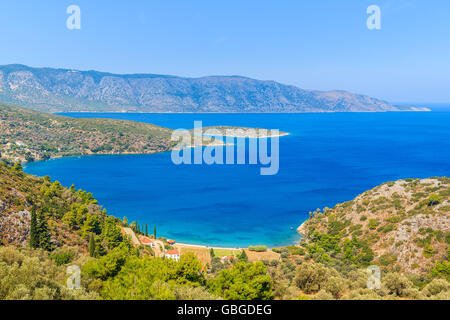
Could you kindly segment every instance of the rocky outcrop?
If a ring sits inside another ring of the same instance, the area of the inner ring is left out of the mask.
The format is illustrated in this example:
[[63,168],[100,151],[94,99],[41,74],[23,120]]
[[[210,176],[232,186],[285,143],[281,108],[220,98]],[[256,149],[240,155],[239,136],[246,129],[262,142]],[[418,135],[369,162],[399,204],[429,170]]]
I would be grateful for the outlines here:
[[374,252],[375,262],[385,266],[395,266],[406,272],[419,274],[429,271],[437,261],[448,260],[448,249],[450,238],[450,178],[443,177],[426,179],[409,179],[386,183],[362,194],[351,201],[337,205],[332,209],[326,209],[312,213],[310,218],[298,228],[298,232],[307,237],[317,231],[326,233],[333,229],[335,236],[338,230],[341,239],[358,239],[363,243],[367,243]]
[[1,233],[0,241],[7,245],[12,244],[18,245],[25,246],[28,241],[29,237],[29,231],[30,219],[31,215],[29,211],[25,210],[14,212],[8,212],[8,207],[6,203],[0,200],[0,235]]

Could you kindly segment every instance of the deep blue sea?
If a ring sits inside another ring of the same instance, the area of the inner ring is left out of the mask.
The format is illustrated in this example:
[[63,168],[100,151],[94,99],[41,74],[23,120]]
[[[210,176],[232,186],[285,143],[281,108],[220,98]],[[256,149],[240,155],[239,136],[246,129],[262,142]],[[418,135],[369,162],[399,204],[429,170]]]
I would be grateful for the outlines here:
[[69,114],[73,117],[102,117],[147,122],[175,129],[193,127],[194,120],[202,120],[204,126],[223,125],[267,128],[290,132],[290,136],[280,138],[280,168],[277,176],[261,176],[259,165],[173,165],[170,153],[144,155],[72,157],[28,164],[25,168],[26,172],[42,176],[47,175],[67,186],[73,185],[91,192],[111,215],[149,225],[149,231],[156,225],[159,235],[175,239],[179,242],[230,247],[245,247],[249,245],[265,244],[270,247],[291,244],[300,238],[294,230],[307,218],[310,211],[353,199],[359,194],[384,182],[405,178],[419,178],[450,175],[450,112],[434,112],[296,114]]

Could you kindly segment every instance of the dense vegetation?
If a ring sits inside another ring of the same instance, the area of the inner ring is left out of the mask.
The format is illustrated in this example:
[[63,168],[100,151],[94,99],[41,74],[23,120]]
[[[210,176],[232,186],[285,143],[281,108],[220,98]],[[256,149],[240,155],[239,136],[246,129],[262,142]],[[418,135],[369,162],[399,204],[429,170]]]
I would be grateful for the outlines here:
[[132,154],[139,153],[143,154],[159,152],[169,150],[171,145],[170,139],[172,130],[156,126],[151,124],[120,120],[106,119],[79,119],[48,114],[27,109],[0,104],[0,157],[14,162],[21,161],[21,162],[47,159],[52,157],[78,155],[101,154]]
[[[450,236],[443,220],[448,214],[448,179],[415,180],[385,185],[364,194],[352,202],[311,214],[311,218],[302,228],[308,235],[300,244],[271,250],[280,253],[280,259],[248,262],[250,255],[267,255],[269,249],[259,245],[239,252],[230,260],[221,261],[220,250],[211,250],[211,265],[203,265],[193,253],[182,254],[179,262],[157,256],[151,248],[133,245],[120,229],[126,225],[141,234],[149,234],[137,222],[129,223],[107,215],[91,194],[73,187],[65,188],[58,182],[51,181],[49,177],[39,178],[23,173],[19,164],[11,166],[0,162],[0,299],[255,299],[450,299],[450,271],[448,257]],[[378,242],[390,239],[385,236],[402,229],[402,224],[421,215],[433,217],[434,228],[418,229],[410,241],[404,237],[403,241],[413,243],[424,250],[415,252],[426,259],[418,269],[411,269],[409,264],[403,264],[403,257],[385,256]],[[383,212],[393,210],[394,203],[387,205],[386,201],[374,201],[380,192],[388,199],[393,198],[386,191],[393,187],[400,195],[399,184],[414,195],[409,206],[401,202],[396,208],[405,210],[405,217],[398,218],[399,211],[389,215],[387,222],[381,220],[382,215],[372,205],[384,205]],[[81,266],[81,290],[68,290],[65,284],[67,279],[66,268],[71,265]],[[374,290],[368,289],[366,267],[373,264],[382,268],[381,288]],[[366,222],[360,227],[349,218],[353,212],[350,208],[356,208],[355,220]],[[391,231],[386,231],[386,225],[394,224]],[[427,193],[419,195],[415,191],[424,189]],[[164,238],[158,238],[170,249]],[[429,245],[434,250],[426,250]]]
[[300,228],[307,241],[306,250],[315,260],[325,263],[334,263],[337,256],[340,261],[360,266],[366,266],[373,263],[392,270],[398,270],[418,274],[428,273],[438,263],[448,263],[450,235],[450,178],[433,178],[431,179],[410,179],[387,183],[364,193],[352,201],[341,204],[332,209],[326,208],[322,211],[318,210],[311,214],[311,218]]

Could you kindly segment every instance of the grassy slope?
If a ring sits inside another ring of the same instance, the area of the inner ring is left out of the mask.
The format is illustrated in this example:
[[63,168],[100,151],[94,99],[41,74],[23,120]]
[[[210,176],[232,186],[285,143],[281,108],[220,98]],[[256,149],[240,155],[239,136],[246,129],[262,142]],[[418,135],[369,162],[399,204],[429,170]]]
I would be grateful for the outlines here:
[[40,160],[53,157],[76,155],[103,154],[147,154],[169,150],[171,145],[170,140],[172,130],[149,124],[122,120],[104,119],[77,119],[38,112],[23,108],[0,104],[0,150],[2,157],[11,161],[21,161]]

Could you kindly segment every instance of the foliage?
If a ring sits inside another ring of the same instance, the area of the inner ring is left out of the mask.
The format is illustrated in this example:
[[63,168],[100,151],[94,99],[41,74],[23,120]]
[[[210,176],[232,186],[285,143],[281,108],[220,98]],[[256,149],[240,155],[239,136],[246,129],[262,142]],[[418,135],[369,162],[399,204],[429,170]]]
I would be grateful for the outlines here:
[[412,283],[405,277],[397,273],[393,273],[391,272],[384,276],[382,282],[390,294],[393,294],[400,297],[404,297],[407,289],[411,288],[412,287]]
[[441,196],[437,194],[431,194],[428,199],[427,201],[428,206],[434,206],[440,204],[442,200]]
[[60,248],[62,249],[58,249],[51,254],[51,259],[55,262],[57,266],[60,266],[68,264],[72,262],[76,254],[74,251],[68,248]]
[[121,244],[121,245],[113,249],[107,254],[99,259],[94,259],[85,264],[82,270],[84,274],[98,278],[104,281],[118,274],[125,263],[127,258],[130,254],[130,247],[125,244]]
[[447,259],[447,261],[440,262],[436,262],[435,266],[434,267],[431,271],[432,276],[441,278],[445,278],[446,280],[450,282],[450,263]]
[[93,292],[88,292],[84,289],[80,290],[70,290],[66,288],[65,283],[66,271],[64,267],[58,267],[54,261],[49,258],[48,253],[41,250],[19,250],[9,247],[0,247],[0,300],[94,300],[99,298],[97,294]]
[[[171,143],[170,138],[172,130],[145,123],[110,119],[84,119],[59,116],[8,105],[0,104],[0,127],[1,137],[4,142],[0,147],[1,157],[15,161],[18,157],[23,162],[27,161],[42,160],[52,157],[93,154],[152,153],[170,150]],[[17,147],[16,142],[19,135],[24,147]],[[18,173],[22,169],[19,162],[13,167]]]
[[133,257],[129,258],[119,273],[113,278],[108,279],[104,285],[102,296],[107,299],[127,299],[144,300],[153,299],[168,300],[175,299],[176,295],[182,295],[185,291],[175,291],[177,287],[183,286],[196,287],[205,283],[204,276],[201,271],[201,263],[191,254],[181,257],[179,262],[168,259],[143,257],[143,258]]
[[248,262],[248,256],[246,252],[244,251],[246,250],[242,250],[240,254],[237,255],[238,261],[243,262]]
[[311,293],[320,291],[325,284],[328,277],[333,276],[337,276],[338,274],[335,270],[328,268],[324,265],[320,263],[310,262],[312,263],[306,263],[299,266],[297,268],[294,281],[295,285],[301,290],[308,294]]
[[269,300],[273,298],[272,289],[273,283],[271,278],[267,273],[267,267],[263,264],[259,262],[253,263],[238,262],[230,269],[222,270],[216,278],[209,280],[208,285],[211,292],[228,300]]
[[263,252],[267,251],[267,247],[265,246],[252,246],[248,247],[249,252],[250,251],[259,252]]

